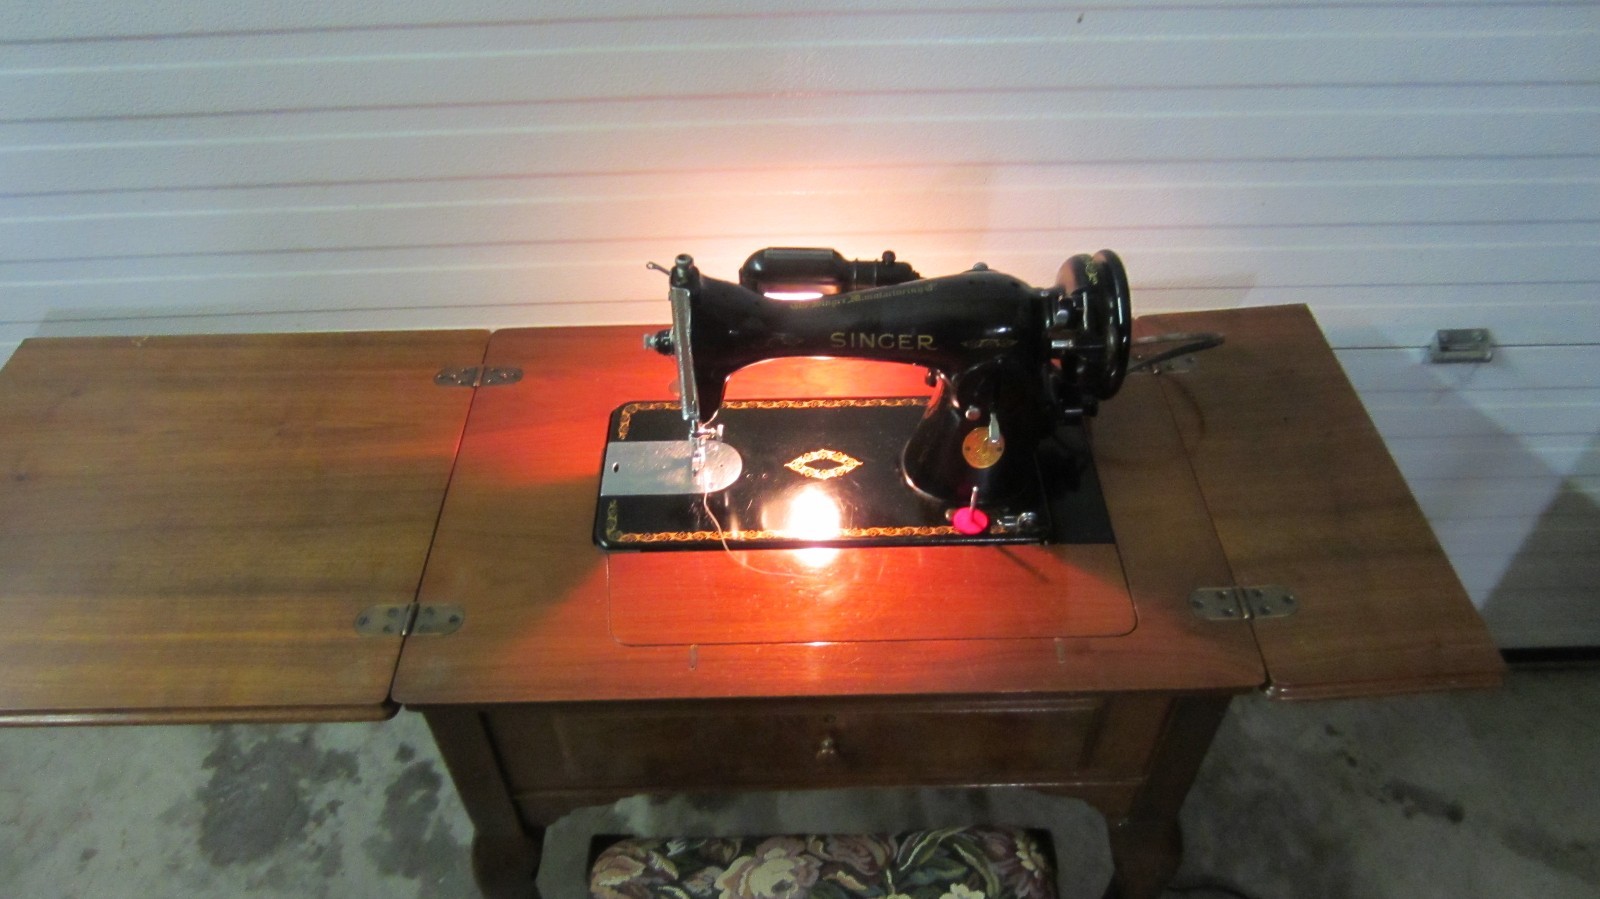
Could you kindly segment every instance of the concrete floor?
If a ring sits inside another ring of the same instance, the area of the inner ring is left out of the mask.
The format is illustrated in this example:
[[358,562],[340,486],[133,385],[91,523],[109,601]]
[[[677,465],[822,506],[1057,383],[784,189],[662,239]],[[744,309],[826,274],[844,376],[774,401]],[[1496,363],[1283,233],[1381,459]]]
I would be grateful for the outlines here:
[[[1185,810],[1188,853],[1172,896],[1307,899],[1315,897],[1595,897],[1600,890],[1600,671],[1517,672],[1502,692],[1292,705],[1251,697],[1236,702]],[[404,715],[379,725],[36,729],[0,730],[0,897],[476,897],[468,868],[469,824],[421,720]],[[542,883],[549,899],[582,895],[582,860],[592,833],[782,832],[804,830],[900,829],[963,820],[1045,825],[1055,831],[1066,897],[1097,897],[1110,873],[1102,823],[1086,806],[1014,789],[706,796],[654,801],[641,796],[567,817],[551,831]]]

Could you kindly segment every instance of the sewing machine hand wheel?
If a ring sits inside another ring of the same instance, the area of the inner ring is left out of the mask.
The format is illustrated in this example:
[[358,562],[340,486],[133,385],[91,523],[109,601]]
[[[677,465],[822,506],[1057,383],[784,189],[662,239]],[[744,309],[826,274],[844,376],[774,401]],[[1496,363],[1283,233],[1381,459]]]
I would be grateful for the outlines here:
[[1127,373],[1132,343],[1132,324],[1131,301],[1126,273],[1120,258],[1112,250],[1102,250],[1091,256],[1082,254],[1069,258],[1057,272],[1057,284],[1065,290],[1076,314],[1072,315],[1079,330],[1078,346],[1083,351],[1083,365],[1080,371],[1081,385],[1087,393],[1099,399],[1109,399],[1118,392]]

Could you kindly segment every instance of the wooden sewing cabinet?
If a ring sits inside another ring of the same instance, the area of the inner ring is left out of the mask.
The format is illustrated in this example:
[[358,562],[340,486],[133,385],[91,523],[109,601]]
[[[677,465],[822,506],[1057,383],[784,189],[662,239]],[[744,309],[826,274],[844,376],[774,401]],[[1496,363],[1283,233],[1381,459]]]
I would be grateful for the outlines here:
[[[671,362],[639,350],[638,327],[27,341],[0,376],[0,593],[0,719],[9,724],[345,720],[386,717],[401,705],[425,714],[476,827],[479,880],[492,895],[529,895],[543,828],[571,809],[643,792],[933,785],[1024,785],[1089,801],[1109,818],[1117,884],[1125,897],[1155,897],[1179,862],[1177,814],[1232,694],[1262,689],[1287,700],[1496,685],[1503,668],[1489,637],[1307,309],[1278,307],[1146,317],[1139,332],[1221,330],[1229,340],[1185,372],[1133,375],[1092,426],[1096,460],[1117,538],[1113,568],[1069,564],[1046,549],[858,549],[775,576],[771,555],[754,571],[717,552],[609,558],[590,542],[599,463],[609,411],[625,401],[667,396]],[[761,365],[735,376],[729,397],[897,395],[922,391],[920,373],[891,365]],[[1122,603],[1060,598],[1100,584]],[[1046,614],[1017,599],[1042,588],[1056,605]]]

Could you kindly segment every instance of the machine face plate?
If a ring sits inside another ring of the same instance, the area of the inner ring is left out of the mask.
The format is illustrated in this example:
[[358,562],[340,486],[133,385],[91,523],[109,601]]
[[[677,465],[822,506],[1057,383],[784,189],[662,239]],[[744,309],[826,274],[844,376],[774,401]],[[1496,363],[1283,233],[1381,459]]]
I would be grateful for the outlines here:
[[742,462],[725,490],[687,490],[693,483],[683,459],[668,459],[668,467],[683,469],[679,478],[620,478],[626,462],[660,454],[631,446],[678,444],[685,459],[690,444],[680,436],[684,421],[675,402],[636,402],[619,407],[612,416],[594,533],[597,544],[611,550],[669,550],[718,548],[774,548],[1021,543],[1111,543],[1114,539],[1083,429],[1066,427],[1040,451],[1040,475],[1035,486],[1001,507],[989,507],[990,529],[975,535],[962,535],[949,523],[947,507],[908,486],[899,461],[904,442],[922,415],[925,397],[882,398],[731,401],[723,405],[715,421],[723,426],[723,440]]

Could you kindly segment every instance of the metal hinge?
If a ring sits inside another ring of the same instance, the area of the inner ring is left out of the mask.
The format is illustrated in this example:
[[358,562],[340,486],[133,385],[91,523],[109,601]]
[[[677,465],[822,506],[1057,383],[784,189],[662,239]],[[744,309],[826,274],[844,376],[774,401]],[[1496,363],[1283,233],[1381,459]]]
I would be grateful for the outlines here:
[[358,633],[365,636],[447,635],[459,630],[464,622],[464,612],[460,606],[451,604],[413,605],[374,605],[362,611],[356,618],[355,627]]
[[1275,585],[1248,587],[1211,587],[1197,589],[1190,594],[1189,604],[1195,616],[1205,620],[1231,620],[1279,618],[1295,614],[1299,608],[1299,601],[1289,587]]
[[518,367],[483,367],[444,368],[434,376],[434,383],[439,386],[450,387],[487,387],[508,385],[521,381],[524,372]]

